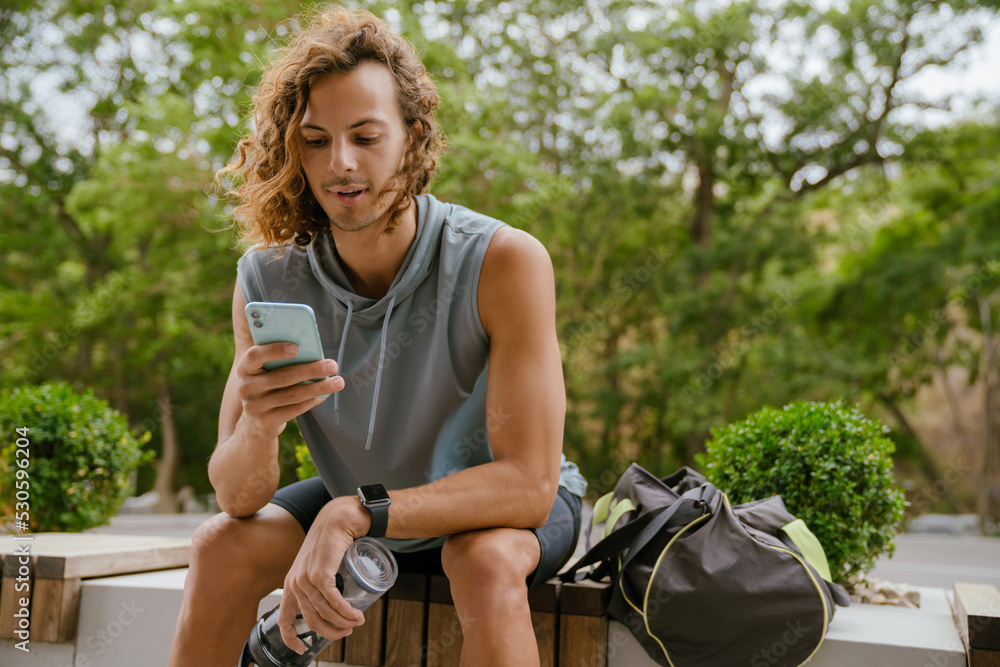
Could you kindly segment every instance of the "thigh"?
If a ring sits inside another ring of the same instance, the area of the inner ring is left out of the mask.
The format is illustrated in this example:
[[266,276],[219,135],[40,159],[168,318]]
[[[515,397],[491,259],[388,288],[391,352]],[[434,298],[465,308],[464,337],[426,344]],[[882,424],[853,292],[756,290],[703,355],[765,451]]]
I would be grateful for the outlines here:
[[304,540],[305,534],[296,518],[280,506],[269,504],[250,517],[236,518],[224,513],[214,516],[199,526],[192,537],[191,565],[193,571],[216,582],[230,581],[233,576],[238,578],[248,576],[267,593],[281,585]]
[[528,578],[529,588],[540,585],[557,574],[574,553],[579,537],[581,522],[582,500],[563,487],[559,487],[556,498],[547,520],[543,526],[532,531],[538,539],[541,553],[536,569]]
[[286,510],[298,521],[304,533],[307,533],[317,515],[332,498],[320,477],[314,477],[284,486],[276,492],[270,502]]

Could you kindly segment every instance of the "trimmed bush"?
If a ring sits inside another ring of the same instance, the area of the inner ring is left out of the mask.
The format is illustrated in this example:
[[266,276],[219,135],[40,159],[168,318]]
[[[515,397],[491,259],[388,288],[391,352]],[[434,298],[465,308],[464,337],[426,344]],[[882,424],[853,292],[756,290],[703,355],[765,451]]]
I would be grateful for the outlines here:
[[780,495],[791,513],[805,521],[825,549],[834,578],[849,585],[872,567],[880,554],[893,554],[896,529],[903,518],[904,495],[895,485],[892,473],[893,443],[884,436],[888,428],[864,416],[857,408],[828,403],[798,402],[779,410],[766,407],[743,421],[714,430],[705,455],[699,457],[699,464],[707,478],[727,493],[734,504]]
[[[124,417],[90,392],[78,394],[66,383],[17,388],[10,394],[0,398],[0,431],[4,435],[0,445],[0,469],[4,482],[0,487],[0,517],[8,526],[26,510],[31,531],[77,532],[108,523],[132,491],[128,481],[130,473],[153,453],[143,453],[143,446],[150,438],[148,432],[136,438]],[[18,463],[26,458],[16,450],[27,450],[27,468],[22,468]]]

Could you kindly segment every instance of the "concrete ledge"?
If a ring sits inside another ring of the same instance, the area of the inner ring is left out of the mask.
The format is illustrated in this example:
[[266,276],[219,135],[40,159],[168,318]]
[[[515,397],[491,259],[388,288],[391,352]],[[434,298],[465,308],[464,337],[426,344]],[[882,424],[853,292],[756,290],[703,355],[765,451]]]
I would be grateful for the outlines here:
[[[78,633],[75,643],[32,642],[30,655],[15,649],[12,642],[0,642],[0,664],[30,667],[164,667],[181,602],[186,569],[172,570],[85,580],[82,585]],[[920,588],[922,608],[918,610],[867,605],[855,605],[846,609],[838,609],[824,644],[810,663],[810,667],[966,667],[966,655],[944,589]],[[612,621],[608,623],[608,667],[655,667],[656,663],[649,658],[625,626]],[[260,602],[258,616],[280,602],[280,591],[275,591]],[[333,663],[319,662],[317,667],[330,667]]]
[[[944,589],[920,588],[922,607],[918,609],[856,604],[848,608],[838,608],[822,646],[809,663],[811,667],[966,667],[966,655]],[[611,620],[608,631],[608,667],[657,667],[624,625]],[[760,667],[779,663],[783,647],[775,646],[771,661],[762,655]]]

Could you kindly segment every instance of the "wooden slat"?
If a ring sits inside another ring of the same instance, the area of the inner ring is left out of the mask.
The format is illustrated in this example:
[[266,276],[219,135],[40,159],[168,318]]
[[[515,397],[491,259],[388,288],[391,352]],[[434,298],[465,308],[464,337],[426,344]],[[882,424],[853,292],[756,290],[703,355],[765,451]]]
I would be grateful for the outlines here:
[[343,663],[344,644],[344,640],[337,640],[328,645],[317,657],[317,662]]
[[607,623],[606,610],[611,591],[610,583],[587,581],[561,585],[559,593],[559,630],[558,663],[559,667],[604,667],[606,663],[606,649]]
[[606,657],[607,616],[590,616],[570,614],[561,614],[559,620],[559,648],[558,663],[559,667],[606,667]]
[[429,601],[434,603],[453,604],[450,588],[450,583],[446,576],[442,575],[433,575],[429,577]]
[[560,585],[558,579],[552,579],[528,591],[529,608],[531,609],[531,618],[538,648],[541,667],[557,667],[558,612]]
[[611,591],[609,583],[585,580],[577,583],[563,584],[560,589],[559,598],[559,608],[561,613],[568,614],[591,616],[602,616],[606,614],[607,606]]
[[32,602],[31,617],[32,638],[39,641],[56,642],[70,641],[75,638],[78,615],[81,585],[81,579],[47,579],[35,578],[34,583],[35,589]]
[[545,612],[531,611],[531,619],[539,653],[540,667],[556,667],[557,663],[557,614],[553,612]]
[[[32,536],[31,553],[36,559],[36,578],[68,579],[94,577],[187,566],[190,558],[190,538],[111,535],[84,533],[41,533]],[[19,542],[15,542],[12,537],[0,537],[0,554],[13,554]]]
[[364,612],[365,618],[365,623],[355,628],[350,636],[345,637],[344,662],[352,665],[376,667],[383,665],[385,633],[386,609],[386,598],[383,596]]
[[970,649],[968,652],[968,667],[1000,667],[1000,651],[985,650],[979,649]]
[[[32,579],[33,561],[29,561],[27,565],[29,569],[27,580],[18,581],[21,565],[19,556],[15,555],[0,556],[0,562],[2,569],[2,578],[0,578],[0,639],[19,639],[15,633],[19,626],[19,618],[15,616],[23,608],[20,603],[21,598],[29,598],[29,619],[30,617],[30,601],[33,595],[34,586]],[[29,588],[18,592],[17,588],[23,588],[26,583]]]
[[403,572],[398,574],[396,582],[386,594],[388,598],[393,599],[417,601],[423,602],[427,600],[429,585],[429,575]]
[[1000,651],[1000,592],[995,586],[987,584],[954,583],[954,607],[957,623],[967,646],[971,649],[982,649],[988,651]]
[[427,607],[424,601],[394,599],[390,598],[387,603],[386,648],[385,664],[389,667],[420,667],[422,663],[424,636],[427,618]]
[[460,622],[453,605],[449,603],[436,602],[432,599],[428,606],[428,623],[426,649],[426,667],[459,667],[463,637]]
[[558,579],[552,579],[528,591],[528,598],[529,606],[532,611],[549,612],[558,612],[559,590],[560,585]]

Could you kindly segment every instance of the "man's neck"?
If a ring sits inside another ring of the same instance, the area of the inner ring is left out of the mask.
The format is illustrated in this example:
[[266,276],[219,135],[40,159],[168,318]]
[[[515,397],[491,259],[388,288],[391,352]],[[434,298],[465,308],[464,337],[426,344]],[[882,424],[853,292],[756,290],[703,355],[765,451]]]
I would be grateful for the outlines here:
[[382,233],[388,220],[373,224],[359,232],[346,232],[331,226],[336,249],[341,264],[356,293],[360,296],[377,300],[385,296],[396,277],[416,236],[417,228],[416,204],[412,202],[402,215],[398,227],[390,234]]

